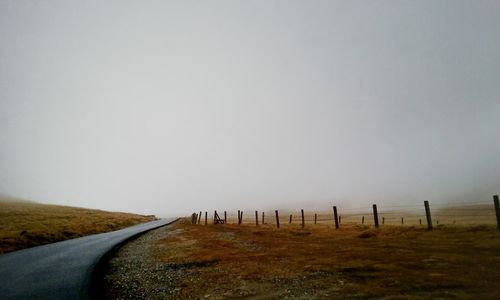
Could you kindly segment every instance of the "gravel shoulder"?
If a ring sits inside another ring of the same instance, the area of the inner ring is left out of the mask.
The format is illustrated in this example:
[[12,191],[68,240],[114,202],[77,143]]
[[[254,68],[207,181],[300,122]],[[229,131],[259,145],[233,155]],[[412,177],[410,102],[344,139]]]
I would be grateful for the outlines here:
[[113,253],[112,258],[106,263],[103,281],[104,294],[102,299],[177,299],[179,289],[178,286],[183,277],[183,273],[182,268],[173,268],[169,264],[160,262],[158,258],[167,245],[161,241],[180,233],[180,229],[173,229],[172,226],[166,226],[148,232],[133,240],[125,244]]

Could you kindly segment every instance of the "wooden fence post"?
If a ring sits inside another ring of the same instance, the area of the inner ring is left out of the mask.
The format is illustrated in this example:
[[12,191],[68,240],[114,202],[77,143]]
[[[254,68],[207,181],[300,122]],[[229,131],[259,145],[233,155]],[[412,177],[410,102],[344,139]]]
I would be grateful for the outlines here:
[[375,204],[372,205],[373,209],[373,212],[375,227],[379,227],[378,213],[377,209],[377,205]]
[[429,204],[430,203],[426,200],[425,199],[424,203],[426,214],[427,224],[428,226],[428,230],[432,230],[433,228],[432,222],[430,209]]
[[404,225],[404,217],[401,217],[401,224]]
[[302,228],[304,228],[305,224],[304,215],[304,211],[305,210],[301,209],[301,213],[302,223]]
[[385,217],[383,217],[382,220],[382,224],[385,225]]
[[422,220],[423,219],[419,218],[419,225],[422,225]]
[[495,210],[497,222],[497,226],[499,230],[500,228],[500,206],[499,197],[498,195],[494,195],[493,197]]
[[337,207],[335,206],[333,206],[334,217],[335,227],[337,229],[339,229],[339,218],[337,212]]
[[262,224],[265,224],[265,214],[266,213],[262,212]]
[[214,210],[213,223],[214,224],[216,224],[216,220],[217,212],[218,211]]
[[341,224],[341,216],[340,214],[338,218],[339,222],[339,227]]
[[208,218],[208,212],[205,212],[205,225],[209,224],[208,223],[208,220],[207,222]]
[[240,214],[240,224],[242,224],[243,216],[243,211],[241,211]]
[[277,228],[279,228],[280,227],[279,218],[278,210],[275,210],[276,220]]
[[201,224],[202,211],[200,211],[198,217],[198,224]]
[[227,211],[224,211],[224,224],[227,224]]
[[293,223],[292,222],[292,214],[290,214],[289,220],[289,224]]
[[256,226],[258,226],[258,211],[255,211],[255,216]]
[[237,214],[238,212],[238,226],[240,223],[240,210],[238,210]]
[[362,220],[361,223],[364,224],[364,216],[362,216]]
[[315,212],[314,223],[315,224],[317,224],[317,215]]

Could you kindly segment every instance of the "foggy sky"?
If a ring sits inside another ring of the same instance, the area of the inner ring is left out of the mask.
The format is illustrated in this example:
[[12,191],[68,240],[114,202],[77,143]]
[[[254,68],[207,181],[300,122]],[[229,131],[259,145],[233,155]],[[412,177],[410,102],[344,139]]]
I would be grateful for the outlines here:
[[409,203],[457,201],[489,201],[500,189],[500,1],[97,1],[2,1],[0,7],[0,192],[39,201],[85,207],[163,215],[183,214],[198,210],[229,209],[260,209],[316,207],[328,209],[332,203],[349,206],[368,206],[372,203]]

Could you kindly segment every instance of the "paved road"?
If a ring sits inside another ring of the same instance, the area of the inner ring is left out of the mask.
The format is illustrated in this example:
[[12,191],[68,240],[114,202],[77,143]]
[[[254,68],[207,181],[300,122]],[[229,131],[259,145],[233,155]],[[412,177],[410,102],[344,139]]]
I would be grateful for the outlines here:
[[0,255],[0,299],[89,299],[92,273],[100,260],[107,253],[116,246],[139,233],[171,223],[176,219],[164,219],[134,226],[117,231],[93,235],[22,250]]

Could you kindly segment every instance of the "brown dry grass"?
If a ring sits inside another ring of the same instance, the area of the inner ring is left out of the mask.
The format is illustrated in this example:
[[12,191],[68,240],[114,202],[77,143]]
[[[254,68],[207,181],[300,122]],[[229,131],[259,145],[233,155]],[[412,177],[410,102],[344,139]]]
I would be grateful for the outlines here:
[[494,226],[440,226],[431,232],[422,227],[402,226],[385,226],[379,229],[356,225],[346,226],[337,231],[329,225],[307,225],[304,230],[297,225],[283,225],[281,229],[268,225],[256,227],[249,225],[192,225],[186,221],[177,223],[173,235],[160,243],[166,246],[158,259],[172,268],[186,268],[185,276],[180,285],[180,298],[234,298],[265,299],[300,298],[304,299],[353,298],[418,299],[441,298],[473,298],[500,299],[500,293],[496,285],[500,280],[500,233]]
[[[431,206],[433,225],[443,224],[448,225],[496,225],[495,209],[494,209],[493,202],[485,204],[471,204],[459,206],[447,205],[439,205]],[[386,225],[401,225],[401,219],[402,217],[405,225],[417,226],[422,222],[425,226],[426,220],[424,205],[420,207],[414,206],[404,210],[403,209],[380,207],[378,213],[380,224],[384,221]],[[367,206],[367,209],[351,210],[343,210],[339,208],[339,215],[343,224],[350,225],[360,225],[364,216],[364,225],[374,225],[373,214],[371,207]],[[313,211],[305,210],[305,224],[314,224],[315,214],[317,214],[317,222],[320,224],[331,224],[333,221],[333,211]],[[288,224],[290,215],[294,224],[301,223],[301,215],[300,210],[290,211],[282,210],[279,215],[281,224]],[[245,224],[255,224],[255,217],[254,212],[245,211],[243,222]],[[275,215],[274,211],[265,211],[265,222],[271,224],[275,223]],[[228,223],[237,223],[237,214],[231,211],[228,215]],[[262,223],[262,212],[259,212],[259,223]],[[211,211],[208,215],[209,223],[213,216]],[[204,223],[204,214],[202,214],[201,223]],[[222,218],[224,213],[219,212]]]
[[89,209],[64,206],[40,204],[31,202],[21,201],[6,201],[0,199],[0,254],[21,249],[50,243],[88,235],[116,230],[129,226],[149,221],[154,220],[155,216],[145,216],[127,213],[111,212]]

